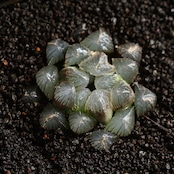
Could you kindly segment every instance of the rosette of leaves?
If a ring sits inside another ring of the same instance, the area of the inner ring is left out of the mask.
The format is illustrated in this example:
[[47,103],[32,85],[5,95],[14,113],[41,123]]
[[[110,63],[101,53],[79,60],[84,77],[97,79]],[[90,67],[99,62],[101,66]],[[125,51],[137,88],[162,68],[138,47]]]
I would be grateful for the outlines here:
[[[108,150],[116,140],[119,137],[128,136],[134,128],[136,118],[154,109],[156,102],[156,96],[152,91],[137,83],[135,83],[135,89],[130,88],[139,72],[139,67],[142,55],[142,49],[138,44],[128,43],[118,46],[117,52],[121,55],[117,58],[111,58],[107,55],[114,55],[114,46],[111,38],[107,31],[103,29],[100,29],[92,33],[79,43],[71,45],[60,39],[54,40],[48,43],[46,50],[47,55],[48,65],[42,68],[38,72],[36,75],[36,81],[39,87],[48,99],[49,103],[43,110],[40,117],[40,123],[43,128],[48,129],[55,129],[59,128],[64,129],[69,129],[78,134],[85,134],[90,132],[88,136],[92,146],[100,150]],[[92,132],[97,123],[103,124],[104,130],[100,130]],[[57,63],[64,61],[64,67],[58,71]]]

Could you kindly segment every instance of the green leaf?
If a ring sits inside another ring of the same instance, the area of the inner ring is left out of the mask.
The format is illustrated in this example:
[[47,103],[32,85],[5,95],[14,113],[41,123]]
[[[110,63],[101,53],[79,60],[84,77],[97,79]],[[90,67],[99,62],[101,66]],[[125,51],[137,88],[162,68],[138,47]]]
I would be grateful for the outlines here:
[[138,66],[136,62],[130,59],[126,58],[112,58],[112,63],[116,68],[116,73],[120,75],[127,83],[131,84],[134,80],[138,73]]
[[80,69],[81,69],[91,74],[91,75],[98,76],[112,74],[116,71],[115,66],[114,66],[110,64],[109,65],[108,59],[106,54],[102,52],[96,52],[94,53],[89,57],[83,61],[79,64]]
[[57,86],[56,87],[54,95],[54,98],[59,107],[67,108],[72,109],[74,106],[76,98],[76,93],[74,85],[72,83],[65,81],[63,82],[62,82]]
[[117,137],[116,135],[106,131],[102,130],[97,130],[99,131],[95,131],[91,133],[88,137],[91,144],[95,149],[99,150],[103,150],[108,151],[109,149],[113,144],[114,143],[116,142]]
[[75,65],[79,64],[79,63],[90,55],[90,50],[89,50],[84,46],[80,44],[74,44],[70,46],[69,46],[66,53],[65,58],[65,66]]
[[73,110],[80,111],[85,111],[85,105],[87,100],[91,93],[91,91],[87,88],[85,88],[77,92],[76,93],[76,99],[75,104]]
[[89,83],[89,74],[88,74],[84,71],[81,70],[76,67],[72,66],[68,66],[70,67],[66,67],[61,70],[60,75],[60,76],[63,80],[64,81],[68,81],[72,83],[72,85],[73,83],[77,91],[86,88]]
[[112,53],[114,50],[114,46],[112,40],[112,39],[106,31],[102,28],[99,29],[99,30],[92,33],[84,39],[81,43],[81,44],[86,46],[87,47],[91,50],[94,51],[98,51],[108,53]]
[[132,89],[129,84],[127,84],[124,80],[120,79],[114,86],[111,90],[110,95],[112,106],[114,111],[116,111],[121,108],[125,107],[133,103],[134,101],[135,95]]
[[91,95],[89,96],[85,106],[86,110],[90,112],[98,121],[104,124],[106,124],[111,118],[113,113],[112,108],[110,103],[109,92],[104,90],[99,89],[95,89],[97,90],[92,91]]
[[86,133],[93,129],[95,126],[97,122],[96,121],[94,118],[84,113],[80,112],[74,112],[76,113],[71,113],[69,116],[69,121],[70,127],[72,130],[74,132],[78,134],[81,134]]
[[55,87],[59,80],[58,79],[58,70],[56,66],[52,65],[48,66],[45,66],[43,67],[37,72],[36,77],[36,82],[39,87],[41,90],[50,101],[53,98]]
[[105,130],[112,133],[117,135],[120,136],[125,136],[129,135],[134,128],[135,122],[135,114],[134,107],[129,107],[125,109],[121,109],[116,112],[108,124],[106,125]]
[[57,40],[53,40],[49,42],[48,43],[46,48],[46,52],[47,60],[48,65],[52,65],[64,59],[65,55],[65,53],[69,45],[68,43],[60,39],[55,39]]
[[152,111],[154,108],[156,104],[157,100],[157,98],[155,94],[147,88],[142,85],[141,85],[137,83],[135,85],[135,105],[136,113],[138,117],[148,112],[148,111]]
[[120,81],[120,76],[117,74],[110,74],[112,75],[107,75],[99,76],[95,78],[94,84],[97,90],[98,89],[111,90],[115,84],[116,84],[119,79]]
[[45,101],[45,95],[43,94],[38,86],[39,85],[35,85],[27,87],[26,91],[25,89],[25,95],[24,93],[23,100],[27,103],[33,103],[37,104],[43,102],[44,99]]
[[141,60],[142,56],[142,47],[138,46],[140,45],[136,43],[132,43],[130,42],[125,44],[119,45],[117,49],[119,53],[120,53],[122,57],[131,59],[135,61],[139,64]]
[[53,105],[49,103],[44,109],[42,112],[41,112],[39,121],[41,126],[46,129],[56,129],[60,128],[64,130],[65,129],[69,129],[68,119],[67,121],[65,114],[57,108],[53,106]]

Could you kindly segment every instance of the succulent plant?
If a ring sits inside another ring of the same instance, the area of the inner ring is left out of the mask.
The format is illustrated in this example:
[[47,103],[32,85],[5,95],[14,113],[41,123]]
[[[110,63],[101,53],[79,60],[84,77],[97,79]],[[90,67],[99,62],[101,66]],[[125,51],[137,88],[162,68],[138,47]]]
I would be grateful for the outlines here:
[[[48,104],[41,113],[40,118],[40,126],[46,129],[55,129],[59,128],[73,131],[77,134],[87,134],[92,146],[100,150],[108,150],[119,137],[128,136],[134,128],[136,118],[150,111],[152,111],[155,106],[157,98],[154,93],[137,82],[133,83],[139,71],[138,71],[142,55],[142,49],[138,44],[132,43],[128,43],[118,46],[116,51],[113,44],[112,39],[106,31],[102,28],[92,33],[79,43],[71,45],[60,39],[53,40],[48,43],[46,50],[48,65],[39,70],[36,75],[36,82],[40,89],[48,99]],[[105,129],[92,132],[97,123],[102,124]],[[114,55],[114,51],[118,52],[121,57],[115,58],[111,58],[107,55]],[[58,70],[58,63],[64,61],[63,68]],[[133,85],[135,89],[131,89]]]

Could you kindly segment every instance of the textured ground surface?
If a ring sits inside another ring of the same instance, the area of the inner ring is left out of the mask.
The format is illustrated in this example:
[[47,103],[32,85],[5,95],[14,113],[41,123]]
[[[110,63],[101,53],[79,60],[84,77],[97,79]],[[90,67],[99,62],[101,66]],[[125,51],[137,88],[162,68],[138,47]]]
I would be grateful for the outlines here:
[[[49,1],[39,0],[32,0],[28,2],[17,3],[0,8],[0,173],[13,174],[22,174],[26,173],[37,174],[52,174],[56,173],[71,174],[77,173],[96,174],[129,173],[174,173],[174,85],[174,6],[172,6],[172,0],[155,0],[151,1],[123,0],[92,0],[86,1],[64,0],[60,1],[56,0]],[[48,133],[41,129],[38,122],[39,114],[45,104],[35,106],[34,104],[24,103],[22,98],[27,87],[32,85],[35,81],[35,74],[42,66],[46,64],[45,53],[46,44],[50,39],[60,38],[72,43],[79,41],[92,31],[96,30],[100,27],[105,27],[111,34],[115,44],[129,41],[139,43],[143,48],[143,56],[140,71],[139,82],[156,93],[158,98],[158,102],[155,111],[148,114],[149,117],[169,130],[169,133],[161,129],[146,118],[138,118],[135,129],[130,136],[118,140],[112,147],[109,152],[99,152],[92,148],[86,138],[62,133],[60,131]],[[86,31],[81,29],[86,24]]]

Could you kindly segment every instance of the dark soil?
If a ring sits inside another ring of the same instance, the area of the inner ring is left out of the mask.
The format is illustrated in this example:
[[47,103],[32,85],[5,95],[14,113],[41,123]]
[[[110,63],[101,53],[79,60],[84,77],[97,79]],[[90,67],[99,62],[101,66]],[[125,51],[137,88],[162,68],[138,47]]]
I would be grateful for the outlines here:
[[[65,0],[60,1],[56,0],[49,1],[39,0],[30,0],[29,2],[23,1],[4,6],[0,8],[0,173],[11,174],[23,174],[27,173],[38,174],[52,174],[56,173],[69,174],[79,173],[92,174],[153,173],[170,173],[174,173],[174,6],[172,6],[173,0],[155,0],[151,1],[125,0],[91,0],[87,1]],[[38,121],[39,115],[45,104],[43,101],[38,104],[24,102],[23,97],[27,88],[35,83],[35,74],[42,66],[46,64],[45,51],[46,45],[51,39],[60,38],[71,43],[78,42],[88,34],[93,31],[98,30],[99,27],[103,27],[109,31],[113,38],[115,44],[120,44],[128,41],[139,43],[143,48],[143,53],[138,82],[155,92],[158,98],[156,109],[146,115],[167,129],[167,132],[144,117],[138,119],[134,130],[130,136],[120,139],[111,147],[110,152],[100,152],[91,147],[87,139],[83,136],[78,136],[62,132],[58,130],[55,132],[47,132],[41,129]]]

